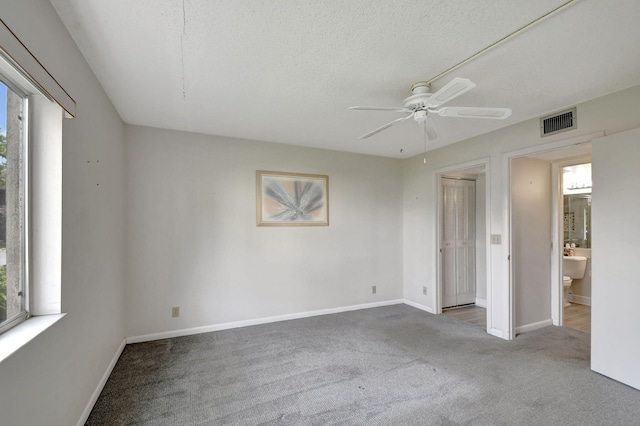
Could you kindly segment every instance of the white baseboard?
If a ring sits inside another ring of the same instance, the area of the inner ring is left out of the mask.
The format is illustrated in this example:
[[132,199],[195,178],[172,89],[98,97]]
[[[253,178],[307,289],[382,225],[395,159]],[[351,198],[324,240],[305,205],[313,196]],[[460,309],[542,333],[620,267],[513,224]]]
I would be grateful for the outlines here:
[[427,306],[405,299],[403,302],[408,305],[413,307],[424,311],[429,313],[433,314],[433,309]]
[[573,294],[569,294],[567,298],[570,303],[582,304],[583,305],[591,306],[591,298],[589,297],[578,295]]
[[503,339],[507,339],[504,337],[504,333],[501,330],[493,328],[491,328],[488,332],[488,334]]
[[129,337],[125,339],[127,344],[143,342],[191,335],[210,332],[250,326],[276,322],[310,317],[351,311],[371,308],[399,304],[405,303],[404,299],[398,299],[386,301],[341,307],[311,311],[268,317],[204,326],[149,334]]
[[86,422],[93,408],[105,385],[114,368],[126,345],[126,340],[123,340],[107,368],[86,406],[78,422],[77,421],[77,426],[83,426]]
[[486,308],[487,306],[487,300],[482,298],[476,298],[475,301],[476,306],[483,307],[481,308]]
[[552,319],[542,321],[538,322],[529,324],[522,326],[516,327],[516,334],[519,334],[528,332],[543,328],[552,325]]

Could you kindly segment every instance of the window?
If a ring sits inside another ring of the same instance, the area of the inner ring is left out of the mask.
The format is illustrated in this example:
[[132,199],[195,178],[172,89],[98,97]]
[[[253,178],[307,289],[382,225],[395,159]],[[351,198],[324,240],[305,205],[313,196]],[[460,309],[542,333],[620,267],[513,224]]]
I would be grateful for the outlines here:
[[28,307],[26,273],[26,236],[25,229],[26,173],[26,129],[25,125],[26,97],[18,88],[0,75],[0,333],[27,318]]
[[13,31],[0,18],[0,133],[2,137],[0,144],[0,362],[62,318],[61,303],[62,192],[62,119],[75,117],[75,101],[42,64],[15,35]]

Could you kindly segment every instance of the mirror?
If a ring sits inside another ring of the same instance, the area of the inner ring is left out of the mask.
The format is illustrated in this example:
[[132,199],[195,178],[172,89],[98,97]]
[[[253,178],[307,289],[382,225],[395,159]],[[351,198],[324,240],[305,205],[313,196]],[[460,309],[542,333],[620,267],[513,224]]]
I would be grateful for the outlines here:
[[564,195],[564,244],[575,244],[576,247],[585,248],[591,248],[591,194],[573,194],[569,195]]

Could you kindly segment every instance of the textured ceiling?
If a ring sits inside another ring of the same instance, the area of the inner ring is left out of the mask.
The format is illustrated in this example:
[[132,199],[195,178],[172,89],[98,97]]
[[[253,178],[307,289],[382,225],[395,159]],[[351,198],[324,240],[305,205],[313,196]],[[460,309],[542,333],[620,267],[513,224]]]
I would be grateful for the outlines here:
[[[399,116],[395,112],[347,111],[349,105],[400,106],[414,82],[428,80],[498,40],[566,2],[562,0],[458,0],[405,0],[401,1],[341,0],[270,0],[256,1],[216,0],[50,0],[125,122],[132,124],[402,158],[420,153],[424,149],[420,126],[410,119],[363,141],[357,137]],[[505,121],[434,117],[439,136],[430,148],[446,145],[632,86],[640,84],[640,0],[581,0],[432,83],[435,91],[456,76],[473,80],[478,86],[446,105],[512,107],[513,115]]]

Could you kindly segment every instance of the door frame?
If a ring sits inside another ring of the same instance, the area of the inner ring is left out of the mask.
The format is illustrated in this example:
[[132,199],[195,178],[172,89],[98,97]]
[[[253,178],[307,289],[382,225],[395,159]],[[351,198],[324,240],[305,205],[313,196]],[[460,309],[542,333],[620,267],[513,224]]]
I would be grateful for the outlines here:
[[[492,307],[491,300],[491,267],[490,244],[491,206],[490,198],[491,194],[490,186],[491,182],[491,170],[489,157],[485,157],[480,159],[433,170],[434,180],[436,186],[435,191],[438,200],[435,204],[436,226],[435,258],[436,270],[435,272],[436,284],[433,298],[434,314],[442,314],[442,296],[443,292],[442,273],[442,255],[441,251],[442,231],[442,189],[441,178],[445,177],[454,173],[464,173],[469,170],[481,168],[485,178],[484,193],[485,191],[485,248],[486,258],[485,263],[486,299],[487,303],[486,310],[487,331],[491,330],[491,311]],[[476,191],[479,189],[476,181]],[[476,262],[476,272],[478,267],[478,262]],[[475,215],[477,216],[478,212],[476,208]]]
[[[505,303],[506,308],[504,321],[507,326],[505,339],[512,341],[515,337],[515,286],[511,261],[513,242],[513,228],[511,186],[512,173],[511,166],[511,161],[516,158],[529,156],[589,143],[596,138],[604,136],[604,130],[540,145],[508,152],[502,155],[502,166],[504,187],[503,194],[503,217],[508,219],[503,221],[503,248],[502,253],[504,261],[502,273],[508,283]],[[553,246],[551,252],[551,275],[552,313],[559,308],[561,296],[558,290],[562,292],[562,282],[558,240],[563,236],[559,234],[557,220],[557,207],[558,199],[552,200],[552,242],[556,242]],[[554,183],[552,175],[552,184],[554,189],[557,185],[558,177]],[[556,208],[553,207],[555,202]]]

